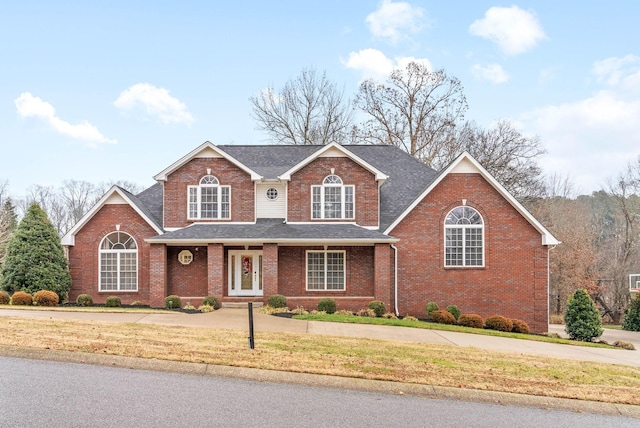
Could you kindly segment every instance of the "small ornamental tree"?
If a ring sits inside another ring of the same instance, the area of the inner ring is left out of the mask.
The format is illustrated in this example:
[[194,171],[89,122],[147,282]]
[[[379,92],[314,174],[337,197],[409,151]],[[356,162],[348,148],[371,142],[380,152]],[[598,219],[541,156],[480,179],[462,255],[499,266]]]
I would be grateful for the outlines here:
[[2,269],[0,288],[11,293],[22,290],[32,294],[40,290],[49,290],[55,292],[61,301],[65,299],[70,288],[71,278],[59,236],[55,228],[39,205],[34,202],[29,207],[24,217],[20,222],[8,244],[6,257]]
[[622,330],[633,331],[640,331],[640,293],[638,293],[631,303],[629,307],[627,308],[622,326]]
[[603,332],[601,317],[593,301],[585,289],[579,289],[570,297],[565,314],[564,319],[566,325],[565,329],[571,339],[589,342],[595,338],[601,336]]

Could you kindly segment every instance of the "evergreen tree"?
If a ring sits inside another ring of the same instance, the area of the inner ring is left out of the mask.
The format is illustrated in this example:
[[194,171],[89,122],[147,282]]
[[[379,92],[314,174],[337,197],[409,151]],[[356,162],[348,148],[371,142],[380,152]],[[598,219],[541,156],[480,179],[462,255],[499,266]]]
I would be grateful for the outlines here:
[[627,308],[622,326],[622,330],[635,331],[640,331],[640,293],[638,293],[631,303],[629,307]]
[[11,199],[7,198],[0,209],[0,284],[1,282],[1,278],[2,266],[6,256],[7,247],[10,239],[17,226],[17,215]]
[[2,269],[0,288],[11,293],[20,290],[32,293],[42,290],[49,290],[57,293],[61,302],[66,297],[70,287],[71,279],[67,263],[58,234],[46,214],[37,203],[31,203],[24,217],[18,225],[9,242],[6,257]]
[[579,289],[570,297],[564,318],[566,326],[565,329],[571,339],[590,342],[594,338],[601,336],[603,332],[601,317],[593,301],[585,289]]

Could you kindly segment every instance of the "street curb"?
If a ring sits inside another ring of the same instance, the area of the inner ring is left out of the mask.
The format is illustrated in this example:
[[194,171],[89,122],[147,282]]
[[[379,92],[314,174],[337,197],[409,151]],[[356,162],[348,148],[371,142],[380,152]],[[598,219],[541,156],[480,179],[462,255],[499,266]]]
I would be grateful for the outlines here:
[[0,346],[0,356],[54,361],[67,363],[88,364],[124,368],[206,376],[232,378],[260,382],[282,383],[400,395],[416,396],[434,399],[457,400],[513,406],[531,407],[549,410],[568,411],[578,413],[599,414],[640,419],[640,406],[537,396],[500,392],[394,382],[311,374],[214,365],[202,363],[183,362],[65,351]]

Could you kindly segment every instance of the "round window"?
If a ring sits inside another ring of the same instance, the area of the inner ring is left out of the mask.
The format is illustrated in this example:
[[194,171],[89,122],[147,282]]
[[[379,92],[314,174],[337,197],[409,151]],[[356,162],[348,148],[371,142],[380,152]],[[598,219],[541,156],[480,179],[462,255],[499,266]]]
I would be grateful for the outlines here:
[[276,200],[278,197],[278,190],[275,188],[269,188],[266,192],[266,196],[268,200]]
[[183,250],[178,254],[178,258],[181,264],[186,265],[190,264],[193,260],[193,254],[188,250]]

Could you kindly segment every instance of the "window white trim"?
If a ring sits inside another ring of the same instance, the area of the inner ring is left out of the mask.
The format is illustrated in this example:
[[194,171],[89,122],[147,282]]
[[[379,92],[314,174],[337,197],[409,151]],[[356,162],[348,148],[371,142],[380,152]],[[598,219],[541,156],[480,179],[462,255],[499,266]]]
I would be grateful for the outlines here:
[[[98,292],[138,292],[138,274],[139,270],[138,265],[139,260],[138,253],[138,247],[134,238],[130,234],[118,231],[108,233],[101,241],[98,250]],[[127,266],[130,268],[135,266],[135,275],[132,277],[133,270],[126,271]],[[107,278],[111,280],[109,284],[104,283]]]
[[[307,250],[305,253],[305,282],[307,291],[346,291],[346,250]],[[332,267],[332,262],[339,263]],[[322,258],[315,257],[322,254]],[[310,260],[311,256],[315,260]],[[322,285],[316,283],[322,282]]]
[[322,185],[311,185],[311,218],[315,220],[325,219],[338,220],[346,219],[351,220],[355,219],[355,185],[344,185],[342,179],[338,176],[333,174],[325,177]]
[[481,215],[476,209],[466,206],[459,206],[452,209],[445,218],[444,225],[444,266],[448,268],[481,268],[485,266],[485,262],[484,221]]
[[200,179],[199,185],[190,185],[187,189],[187,219],[192,220],[209,220],[230,219],[231,215],[231,187],[220,185],[219,180],[214,176],[210,175],[206,175]]

